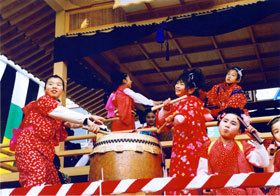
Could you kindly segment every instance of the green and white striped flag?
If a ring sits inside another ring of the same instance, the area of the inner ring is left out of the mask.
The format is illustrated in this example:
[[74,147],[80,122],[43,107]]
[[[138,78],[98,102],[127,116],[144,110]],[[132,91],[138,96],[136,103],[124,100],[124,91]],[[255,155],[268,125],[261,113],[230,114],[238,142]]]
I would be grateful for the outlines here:
[[[3,56],[0,56],[0,70],[1,92],[1,139],[2,143],[9,143],[13,135],[13,128],[18,128],[21,122],[23,117],[23,113],[21,109],[23,107],[31,101],[35,100],[44,94],[43,83],[29,74],[18,66],[14,65],[11,61],[7,61]],[[10,171],[2,169],[1,168],[0,173],[6,173]],[[1,158],[6,155],[1,154]]]

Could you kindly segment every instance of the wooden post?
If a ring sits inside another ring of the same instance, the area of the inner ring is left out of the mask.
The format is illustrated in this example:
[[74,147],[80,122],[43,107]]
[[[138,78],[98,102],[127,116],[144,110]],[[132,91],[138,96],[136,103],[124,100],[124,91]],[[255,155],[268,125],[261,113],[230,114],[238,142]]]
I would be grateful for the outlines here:
[[[64,93],[60,98],[62,102],[63,105],[66,106],[66,101],[67,83],[67,63],[65,62],[56,62],[58,63],[54,63],[53,72],[54,74],[58,75],[63,78],[65,85],[64,89]],[[56,11],[55,36],[57,37],[65,34],[65,11],[63,10],[58,10],[60,11]],[[60,142],[59,147],[56,148],[56,152],[63,151],[65,150],[65,144],[64,142]],[[61,169],[64,167],[64,157],[60,157]]]

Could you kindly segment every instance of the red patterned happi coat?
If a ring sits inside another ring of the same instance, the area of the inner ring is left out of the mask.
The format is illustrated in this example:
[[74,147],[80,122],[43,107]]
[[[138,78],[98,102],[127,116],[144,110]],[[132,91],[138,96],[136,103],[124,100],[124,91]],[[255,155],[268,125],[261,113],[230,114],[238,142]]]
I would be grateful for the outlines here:
[[[242,148],[238,145],[234,139],[225,146],[222,141],[220,137],[212,146],[210,149],[206,143],[203,147],[204,151],[203,149],[202,157],[208,159],[208,170],[209,174],[230,175],[241,173],[245,173],[254,172],[253,165],[245,158],[255,147],[251,145],[245,141],[241,141]],[[221,195],[263,195],[263,192],[258,188],[222,188],[220,189],[216,189],[214,194]]]
[[59,144],[59,142],[64,140],[68,135],[63,126],[63,122],[59,120],[55,120],[47,115],[59,105],[59,103],[49,95],[44,95],[37,100],[30,103],[22,109],[25,116],[20,126],[22,130],[16,144],[15,155],[16,162],[19,172],[19,179],[21,186],[30,187],[40,185],[44,183],[49,184],[61,184],[55,167],[53,163],[55,152],[55,146]]
[[[135,129],[135,114],[133,114],[133,112],[135,109],[135,105],[133,99],[127,95],[123,92],[125,88],[129,88],[125,85],[121,85],[117,90],[115,100],[113,100],[113,104],[114,104],[118,111],[118,114],[119,120],[113,121],[112,124],[112,131],[117,131],[124,130]],[[117,92],[120,91],[120,93]]]

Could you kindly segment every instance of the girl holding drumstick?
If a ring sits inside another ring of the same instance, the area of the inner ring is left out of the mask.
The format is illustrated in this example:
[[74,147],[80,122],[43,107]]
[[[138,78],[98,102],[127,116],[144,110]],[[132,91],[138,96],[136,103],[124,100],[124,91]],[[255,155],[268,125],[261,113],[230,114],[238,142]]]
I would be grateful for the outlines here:
[[107,117],[112,117],[116,115],[120,119],[113,121],[112,126],[112,131],[117,131],[124,130],[135,129],[135,103],[137,103],[145,105],[152,106],[160,104],[160,102],[149,99],[139,93],[134,92],[131,88],[132,86],[132,82],[129,75],[125,73],[118,72],[114,72],[111,76],[112,83],[114,92],[110,96],[105,107],[107,111],[108,109],[108,113]]
[[[182,74],[179,77],[176,81],[175,89],[175,93],[177,97],[187,96],[173,105],[170,99],[165,100],[163,104],[163,108],[157,112],[157,127],[161,127],[165,123],[167,128],[174,127],[173,136],[173,142],[170,166],[169,176],[173,177],[178,176],[185,177],[189,176],[191,177],[196,175],[196,171],[199,159],[198,153],[203,143],[209,140],[206,132],[205,117],[208,113],[209,120],[213,119],[208,110],[203,107],[203,102],[197,97],[199,89],[204,85],[204,77],[200,69],[190,71],[186,71]],[[176,195],[183,194],[198,194],[197,190],[186,190],[182,191],[175,191],[167,194],[172,194]]]

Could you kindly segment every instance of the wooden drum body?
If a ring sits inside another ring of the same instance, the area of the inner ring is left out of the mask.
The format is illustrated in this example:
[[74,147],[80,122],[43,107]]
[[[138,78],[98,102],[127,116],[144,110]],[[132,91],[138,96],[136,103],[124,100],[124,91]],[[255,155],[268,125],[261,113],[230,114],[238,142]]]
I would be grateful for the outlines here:
[[147,178],[162,177],[161,160],[162,162],[161,152],[159,142],[156,138],[146,135],[134,133],[120,133],[118,134],[114,134],[106,135],[100,138],[96,143],[90,158],[90,168],[89,181],[95,181],[102,179],[101,171],[103,167],[103,180],[111,180],[132,179]]

